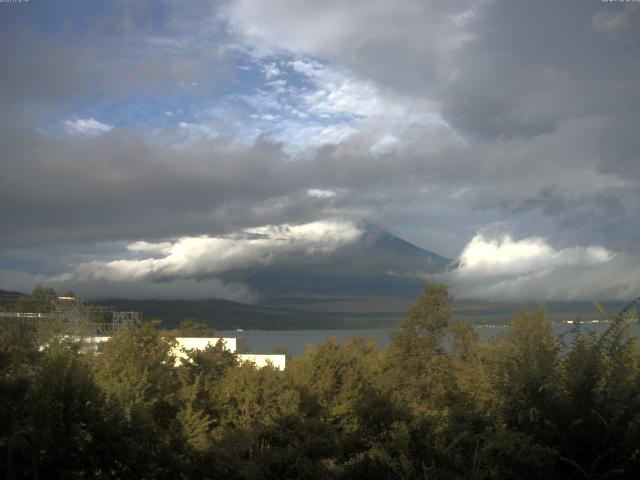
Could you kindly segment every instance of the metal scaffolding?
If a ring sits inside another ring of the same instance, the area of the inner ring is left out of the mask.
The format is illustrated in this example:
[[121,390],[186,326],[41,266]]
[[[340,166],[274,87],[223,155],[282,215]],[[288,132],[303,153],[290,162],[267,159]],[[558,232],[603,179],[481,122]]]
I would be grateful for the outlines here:
[[117,311],[113,308],[93,305],[73,297],[57,297],[51,300],[49,312],[28,312],[0,311],[0,328],[5,329],[15,328],[33,334],[39,342],[45,342],[53,336],[68,337],[79,339],[106,336],[111,336],[119,328],[125,325],[135,326],[140,324],[141,320],[140,312],[130,311]]

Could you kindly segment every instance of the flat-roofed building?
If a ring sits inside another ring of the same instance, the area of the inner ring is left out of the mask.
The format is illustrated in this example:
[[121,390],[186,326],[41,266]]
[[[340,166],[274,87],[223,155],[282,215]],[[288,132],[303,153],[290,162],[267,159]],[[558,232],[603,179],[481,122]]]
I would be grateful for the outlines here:
[[237,354],[239,361],[243,363],[248,362],[254,363],[256,367],[260,368],[268,366],[270,364],[275,368],[279,370],[284,370],[286,363],[286,356],[283,354]]
[[[189,350],[205,350],[209,345],[214,346],[220,341],[222,341],[225,349],[235,354],[241,363],[249,362],[254,363],[256,367],[261,368],[271,364],[275,369],[284,370],[286,365],[286,356],[282,354],[258,354],[246,353],[246,347],[244,339],[231,337],[175,337],[176,343],[171,352],[176,358],[176,366],[180,365],[183,360],[187,358]],[[86,352],[97,352],[100,344],[107,341],[112,337],[106,336],[95,336],[93,337],[67,337],[78,341],[82,344],[81,351]]]

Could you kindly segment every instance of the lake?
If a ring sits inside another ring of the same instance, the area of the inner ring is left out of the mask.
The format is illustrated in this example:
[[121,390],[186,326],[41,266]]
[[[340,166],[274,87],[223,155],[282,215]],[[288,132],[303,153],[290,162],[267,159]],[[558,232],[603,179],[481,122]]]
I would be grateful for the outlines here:
[[[392,329],[354,329],[352,330],[247,330],[242,331],[230,330],[217,331],[215,336],[243,338],[251,353],[272,353],[274,349],[285,348],[289,354],[296,356],[302,354],[307,345],[323,343],[330,337],[336,337],[341,343],[351,337],[361,337],[374,338],[380,348],[388,345]],[[481,339],[488,339],[496,335],[506,332],[511,327],[502,325],[476,327]],[[569,342],[572,325],[567,323],[557,323],[552,326],[557,336],[564,336],[565,341]],[[582,323],[583,330],[598,332],[606,327],[606,322]],[[636,337],[640,337],[640,325],[636,322],[632,328],[632,332]]]

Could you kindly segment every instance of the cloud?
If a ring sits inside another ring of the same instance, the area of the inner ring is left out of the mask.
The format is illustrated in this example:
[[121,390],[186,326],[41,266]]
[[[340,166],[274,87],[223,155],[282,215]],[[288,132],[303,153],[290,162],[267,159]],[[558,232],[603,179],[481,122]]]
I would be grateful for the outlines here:
[[[636,58],[640,37],[636,32],[640,8],[636,5],[612,5],[607,2],[564,1],[560,8],[554,0],[546,0],[523,6],[507,0],[450,2],[411,0],[399,4],[389,0],[374,0],[364,5],[348,2],[317,3],[310,0],[275,0],[267,5],[258,0],[238,0],[229,4],[224,11],[230,24],[247,43],[259,46],[259,50],[278,49],[321,59],[350,72],[361,81],[421,100],[428,98],[438,105],[447,121],[466,134],[482,139],[537,134],[552,131],[559,120],[609,111],[623,118],[631,100],[637,106],[640,90],[635,80],[640,66]],[[301,65],[310,74],[315,70]]]
[[165,254],[169,254],[173,246],[171,242],[152,243],[144,241],[138,241],[128,244],[126,247],[127,250],[134,252],[150,253]]
[[137,242],[128,246],[129,251],[160,253],[164,256],[138,259],[119,259],[108,261],[92,261],[79,264],[72,271],[53,278],[53,282],[74,282],[97,281],[122,282],[142,281],[170,281],[176,279],[206,279],[233,270],[261,266],[267,266],[290,263],[301,256],[319,256],[330,253],[339,247],[352,242],[360,236],[361,232],[357,226],[349,221],[322,221],[299,225],[272,225],[252,228],[223,237],[202,236],[198,237],[185,237],[155,245],[145,242]]
[[[67,272],[53,275],[33,274],[17,270],[0,269],[0,289],[29,291],[37,284],[50,286],[60,291],[72,290],[78,295],[90,298],[103,297],[152,298],[219,298],[252,303],[259,299],[259,294],[242,283],[223,279],[224,274],[237,269],[293,265],[330,254],[336,249],[354,242],[362,233],[359,227],[351,221],[336,219],[294,225],[284,224],[249,228],[222,236],[183,237],[159,242],[135,241],[118,250],[109,245],[105,246],[110,252],[106,260],[85,260],[99,255],[99,251],[76,257],[76,265]],[[65,254],[58,250],[58,257]]]
[[392,151],[395,146],[399,143],[399,139],[393,135],[389,134],[385,134],[377,141],[373,144],[370,148],[371,153],[375,155],[383,155]]
[[229,3],[223,11],[231,26],[237,34],[259,51],[266,52],[282,49],[313,57],[324,58],[347,67],[359,76],[374,79],[378,84],[397,87],[405,91],[424,93],[441,72],[444,63],[440,61],[442,54],[457,46],[466,36],[460,29],[464,24],[463,18],[473,16],[473,4],[482,2],[448,2],[413,0],[399,3],[385,0],[375,0],[363,4],[351,2],[333,2],[320,4],[310,0],[276,0],[266,4],[257,0],[240,0]]
[[[210,2],[141,4],[113,3],[105,12],[66,2],[33,2],[28,9],[9,9],[0,21],[0,95],[4,107],[0,119],[0,216],[3,220],[0,248],[24,250],[67,244],[77,248],[99,242],[145,240],[128,253],[137,260],[165,258],[168,238],[216,238],[261,225],[304,224],[327,218],[366,218],[387,226],[423,247],[453,258],[478,233],[494,225],[520,239],[542,236],[557,253],[574,245],[600,245],[616,256],[599,266],[564,265],[563,270],[603,268],[640,253],[640,160],[640,136],[636,134],[640,109],[638,6],[576,0],[537,2],[528,6],[506,0],[449,2],[426,0],[318,3],[310,0],[238,0],[219,3]],[[314,190],[340,193],[324,198]],[[21,263],[9,260],[2,267]]]
[[482,234],[475,236],[462,252],[459,258],[459,270],[463,276],[514,275],[539,272],[560,267],[580,265],[597,265],[605,263],[611,260],[615,254],[601,247],[593,246],[584,248],[576,247],[555,250],[542,238],[530,238],[514,241],[509,235],[493,240],[486,240]]
[[112,126],[100,122],[93,118],[73,118],[75,119],[66,120],[64,123],[65,128],[68,133],[73,134],[100,135],[107,132],[113,128]]
[[[61,138],[48,136],[24,128],[0,129],[0,138],[4,144],[0,197],[0,209],[8,235],[1,235],[0,244],[27,247],[31,245],[141,238],[151,240],[161,237],[216,232],[260,224],[254,208],[259,209],[270,201],[308,187],[295,178],[297,174],[286,170],[286,156],[278,145],[266,139],[259,139],[252,145],[234,143],[234,139],[220,136],[195,139],[185,145],[179,127],[154,133],[122,128],[114,129],[106,135]],[[260,211],[263,221],[272,222],[274,215]],[[35,189],[37,193],[27,196],[19,193]]]
[[440,128],[440,136],[448,127],[433,104],[424,99],[418,102],[413,98],[402,97],[380,87],[370,80],[357,77],[350,71],[309,58],[285,53],[263,57],[250,50],[246,57],[259,73],[272,72],[275,67],[282,78],[265,82],[252,93],[239,95],[233,99],[250,110],[249,117],[254,128],[273,131],[273,137],[283,142],[287,151],[294,156],[326,144],[339,144],[355,133],[365,129],[379,137],[393,137],[399,140],[410,126],[428,124]]
[[106,280],[93,280],[79,283],[72,281],[51,283],[59,291],[71,290],[82,298],[104,298],[113,297],[135,299],[204,299],[217,298],[246,303],[255,303],[260,297],[259,293],[253,291],[244,284],[236,282],[225,282],[215,278],[203,279],[205,280],[187,279],[176,279],[164,282],[159,282],[148,280],[142,280],[114,282]]
[[[350,137],[310,150],[303,159],[286,153],[286,145],[264,134],[250,144],[228,135],[187,135],[181,127],[153,130],[115,128],[104,135],[53,137],[25,128],[12,127],[0,130],[4,151],[0,195],[0,208],[5,228],[0,243],[4,248],[77,242],[142,239],[150,242],[160,238],[224,233],[263,224],[303,223],[329,217],[365,217],[389,225],[423,247],[454,257],[477,229],[497,221],[505,222],[515,235],[542,234],[562,243],[589,241],[619,250],[637,251],[640,247],[640,232],[628,222],[639,212],[638,191],[639,179],[630,170],[625,176],[599,169],[598,141],[604,125],[601,118],[568,122],[553,132],[531,139],[519,138],[487,144],[466,144],[446,136],[435,140],[433,127],[413,126],[401,136],[380,136],[375,125],[351,132]],[[321,202],[307,191],[319,188],[341,193],[330,202]],[[417,233],[427,223],[438,226],[438,231],[424,235]],[[456,241],[436,242],[443,231],[455,234]]]
[[31,292],[36,285],[41,284],[45,284],[48,279],[46,275],[38,274],[31,274],[23,271],[4,268],[0,268],[0,289],[10,291],[27,292]]
[[306,191],[309,196],[323,199],[327,199],[335,197],[337,194],[336,192],[332,190],[316,189],[310,189]]
[[633,256],[622,253],[616,253],[599,246],[575,246],[558,249],[554,248],[544,238],[536,237],[514,240],[509,234],[492,240],[479,233],[469,242],[460,255],[453,270],[441,276],[451,287],[458,298],[498,301],[603,300],[629,300],[636,297],[640,289],[640,262]]
[[[295,58],[288,65],[315,82],[316,88],[308,93],[308,110],[352,111],[363,119],[349,135],[328,140],[338,146],[333,155],[346,157],[345,164],[336,169],[359,168],[362,178],[372,179],[392,168],[371,161],[368,155],[379,155],[402,176],[435,191],[447,184],[457,189],[469,189],[463,200],[471,211],[493,211],[493,218],[512,223],[511,227],[529,234],[527,223],[537,222],[536,228],[552,236],[572,236],[572,240],[588,237],[616,248],[640,250],[640,238],[624,225],[640,210],[639,136],[632,134],[633,126],[640,122],[639,48],[640,38],[633,29],[640,9],[635,5],[613,5],[601,2],[566,1],[560,9],[555,1],[542,1],[525,7],[505,0],[444,3],[436,1],[405,2],[373,1],[364,6],[342,2],[319,5],[310,1],[276,0],[267,6],[256,0],[241,0],[228,5],[225,17],[246,43],[259,45],[258,52],[287,52]],[[364,92],[366,101],[359,101],[358,92]]]
[[264,65],[263,69],[265,76],[267,80],[271,80],[277,77],[282,73],[278,67],[274,62]]
[[253,291],[245,285],[237,282],[225,282],[215,278],[203,279],[174,279],[170,281],[160,282],[144,279],[138,279],[134,281],[125,280],[116,282],[105,279],[87,279],[79,282],[69,277],[58,276],[54,277],[39,274],[35,275],[16,270],[0,269],[0,289],[26,293],[31,292],[36,285],[41,285],[53,288],[59,292],[72,291],[81,298],[94,299],[109,298],[148,299],[205,299],[218,298],[247,303],[255,303],[259,298],[259,294]]
[[[225,56],[227,45],[214,6],[202,1],[190,8],[171,2],[161,2],[152,6],[145,4],[131,5],[121,2],[109,2],[108,11],[87,9],[77,3],[54,0],[45,4],[32,4],[28,10],[18,9],[3,12],[0,33],[0,63],[6,73],[0,80],[2,98],[28,111],[41,112],[28,107],[45,104],[61,106],[67,102],[90,99],[98,102],[114,95],[133,95],[141,93],[148,96],[165,95],[170,92],[209,88],[217,84],[225,71]],[[69,17],[80,20],[70,22]]]

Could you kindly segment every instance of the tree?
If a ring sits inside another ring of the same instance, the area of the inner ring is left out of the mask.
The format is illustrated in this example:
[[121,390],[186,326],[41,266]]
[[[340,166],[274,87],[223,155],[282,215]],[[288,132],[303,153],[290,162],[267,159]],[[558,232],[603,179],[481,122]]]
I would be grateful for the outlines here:
[[24,312],[43,313],[50,312],[51,308],[51,302],[57,297],[57,293],[53,288],[37,285],[29,296],[23,296],[18,298],[15,308],[17,312]]
[[452,311],[452,299],[445,285],[429,283],[425,287],[423,292],[409,309],[399,331],[391,334],[391,342],[384,355],[383,368],[386,387],[399,405],[405,405],[417,415],[435,415],[440,409],[439,402],[447,398],[447,388],[453,384],[451,365],[451,360],[447,354],[443,344]]
[[188,444],[191,448],[204,455],[213,447],[214,435],[214,428],[220,424],[221,412],[215,399],[222,380],[229,370],[238,366],[238,362],[236,356],[226,348],[222,340],[219,340],[216,345],[209,345],[203,350],[194,349],[187,352],[187,357],[180,365],[177,370],[181,385],[178,393],[181,406],[177,416]]
[[423,292],[409,309],[406,314],[400,330],[392,336],[392,348],[408,363],[419,363],[425,359],[444,352],[441,340],[449,323],[452,312],[452,298],[449,294],[446,286],[442,284],[427,283]]
[[395,415],[390,399],[376,384],[376,376],[380,360],[374,341],[361,338],[350,338],[341,346],[336,338],[331,338],[325,342],[307,350],[303,356],[292,361],[289,365],[287,373],[301,393],[304,407],[308,412],[319,417],[326,428],[328,455],[335,459],[338,465],[344,466],[367,451],[372,442],[377,436],[382,435],[393,421]]
[[215,332],[212,328],[205,324],[197,321],[193,319],[186,319],[181,322],[179,327],[175,331],[175,336],[188,337],[215,337]]
[[560,348],[558,340],[552,329],[552,324],[546,317],[544,310],[540,309],[532,311],[521,309],[512,320],[510,331],[494,341],[492,353],[495,373],[493,377],[494,385],[500,396],[501,409],[508,428],[534,436],[541,441],[549,443],[556,433],[553,426],[559,414],[558,407],[562,388],[560,380],[562,378]]
[[30,413],[30,423],[40,455],[41,472],[51,479],[84,478],[121,478],[125,473],[116,453],[128,447],[122,443],[122,433],[119,429],[118,411],[107,407],[104,396],[95,383],[90,368],[69,344],[54,342],[44,351],[39,360],[36,374],[28,394],[27,401]]
[[228,478],[261,479],[266,478],[279,479],[328,478],[329,471],[320,461],[324,451],[317,448],[317,423],[307,417],[302,409],[300,392],[289,383],[285,374],[272,367],[256,368],[252,363],[245,363],[227,371],[221,382],[215,398],[220,414],[220,423],[215,432],[227,470],[221,473],[221,477]]
[[6,474],[4,461],[13,436],[20,431],[31,431],[29,407],[26,400],[31,386],[37,373],[37,365],[38,359],[41,355],[33,341],[33,337],[26,332],[19,329],[0,330],[0,460],[0,478],[5,478]]
[[560,407],[563,413],[558,428],[562,433],[558,441],[564,473],[591,477],[620,475],[637,476],[640,471],[640,372],[636,338],[629,331],[629,322],[620,314],[602,334],[586,335],[578,328],[574,331],[574,341],[563,362],[563,381],[566,395]]
[[153,471],[153,478],[174,478],[176,469],[184,468],[183,459],[187,444],[184,439],[182,426],[177,417],[181,407],[179,395],[180,383],[175,366],[175,358],[171,352],[174,344],[173,339],[163,334],[159,322],[146,322],[140,327],[121,327],[109,341],[104,343],[100,352],[95,358],[94,365],[96,382],[110,402],[122,410],[126,421],[126,431],[131,453],[126,462],[138,469]]

